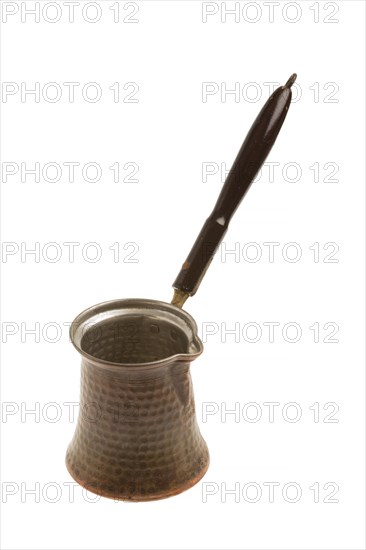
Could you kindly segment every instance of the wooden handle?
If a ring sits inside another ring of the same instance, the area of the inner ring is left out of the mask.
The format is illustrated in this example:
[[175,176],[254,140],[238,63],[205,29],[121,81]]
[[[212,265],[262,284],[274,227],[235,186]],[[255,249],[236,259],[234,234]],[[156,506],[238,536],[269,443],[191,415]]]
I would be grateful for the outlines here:
[[212,213],[205,222],[190,252],[173,284],[175,291],[175,296],[172,303],[181,308],[187,297],[195,294],[213,258],[215,253],[227,230],[230,221],[270,151],[284,122],[292,97],[291,87],[297,77],[294,73],[285,85],[277,88],[267,101],[254,122],[237,156],[225,182]]

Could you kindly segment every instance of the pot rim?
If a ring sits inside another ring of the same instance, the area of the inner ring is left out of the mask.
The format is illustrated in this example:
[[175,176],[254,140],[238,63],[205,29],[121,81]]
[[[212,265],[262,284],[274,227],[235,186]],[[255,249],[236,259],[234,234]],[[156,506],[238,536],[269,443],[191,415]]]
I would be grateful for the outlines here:
[[[102,366],[115,369],[130,369],[139,368],[139,370],[148,370],[165,366],[174,362],[180,361],[189,363],[202,354],[203,350],[203,344],[197,334],[197,326],[195,321],[191,315],[185,311],[169,303],[157,300],[137,298],[127,298],[106,301],[94,305],[84,310],[76,316],[70,327],[69,332],[71,342],[77,351],[89,362],[101,367]],[[141,363],[132,363],[114,362],[98,358],[84,351],[81,346],[81,340],[84,334],[84,330],[104,320],[130,313],[139,314],[147,314],[147,313],[153,314],[153,312],[160,314],[160,318],[164,319],[183,330],[189,338],[189,351],[186,353],[177,353],[156,361],[145,362]]]

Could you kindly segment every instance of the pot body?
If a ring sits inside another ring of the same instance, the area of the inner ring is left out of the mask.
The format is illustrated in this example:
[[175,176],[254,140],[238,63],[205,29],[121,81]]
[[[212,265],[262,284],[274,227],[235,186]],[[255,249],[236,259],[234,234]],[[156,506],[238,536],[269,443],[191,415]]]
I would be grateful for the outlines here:
[[203,352],[203,346],[198,337],[196,324],[190,315],[172,305],[152,300],[130,299],[103,303],[86,310],[76,318],[70,329],[71,341],[82,356],[79,416],[74,436],[67,450],[66,462],[69,472],[78,483],[94,493],[115,499],[141,501],[160,499],[180,493],[198,482],[208,469],[209,457],[207,446],[200,433],[196,418],[189,364]]

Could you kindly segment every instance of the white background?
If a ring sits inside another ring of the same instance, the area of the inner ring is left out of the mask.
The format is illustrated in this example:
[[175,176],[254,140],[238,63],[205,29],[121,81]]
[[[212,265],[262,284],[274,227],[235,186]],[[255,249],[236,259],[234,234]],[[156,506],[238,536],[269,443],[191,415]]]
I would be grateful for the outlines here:
[[[203,4],[198,1],[139,1],[135,24],[122,21],[136,9],[120,1],[119,22],[113,22],[117,2],[98,1],[100,20],[90,23],[99,13],[80,0],[72,24],[64,2],[52,3],[37,21],[23,10],[34,8],[34,2],[2,2],[2,10],[14,11],[2,25],[2,80],[18,85],[20,91],[2,97],[3,133],[2,160],[20,169],[3,184],[3,241],[14,254],[2,256],[3,279],[2,458],[3,507],[2,544],[5,549],[184,549],[364,549],[364,424],[363,303],[364,105],[364,2],[281,2],[275,9],[272,23],[267,3],[238,2],[239,16],[223,14],[234,2]],[[239,257],[219,251],[196,296],[185,305],[197,322],[201,337],[209,330],[204,353],[192,366],[198,422],[210,449],[211,465],[204,479],[191,490],[168,500],[134,505],[95,498],[76,485],[71,499],[64,456],[75,427],[66,404],[79,399],[79,358],[68,340],[67,324],[84,308],[105,300],[127,297],[146,297],[170,301],[172,283],[222,185],[219,173],[202,179],[202,163],[231,164],[250,125],[269,94],[269,83],[283,84],[295,70],[298,78],[290,111],[268,161],[279,163],[272,183],[265,169],[244,200],[225,238],[226,248],[239,250]],[[30,169],[36,162],[64,166],[61,179],[55,183],[26,174],[21,182],[21,162]],[[138,164],[137,182],[114,182],[110,166],[119,161],[121,168],[129,161]],[[135,103],[115,102],[111,85],[120,83],[120,100],[133,90],[122,86],[133,81],[139,86]],[[92,161],[102,168],[101,179],[93,184],[84,179],[80,168]],[[103,94],[97,103],[84,99],[81,91],[88,82],[97,82]],[[289,502],[282,490],[290,482],[302,490],[298,502]],[[21,96],[22,81],[29,90],[38,82],[41,90],[39,102],[31,95]],[[218,92],[202,101],[202,87],[209,81]],[[43,86],[55,81],[63,95],[52,103],[52,89]],[[81,243],[75,249],[75,261],[70,263],[65,242]],[[262,491],[256,503],[245,488],[249,482]],[[54,263],[47,243],[55,243],[63,255]],[[81,163],[70,183],[65,162]],[[89,243],[96,242],[103,256],[96,262],[89,261],[94,252]],[[71,102],[64,82],[80,83]],[[114,262],[111,245],[120,242],[120,262]],[[302,255],[295,263],[288,260],[297,251],[286,244],[295,242]],[[270,263],[266,241],[279,243]],[[234,87],[238,82],[240,98],[219,92]],[[279,483],[270,503],[267,481]],[[39,259],[20,251],[40,246]],[[279,323],[271,343],[267,322]],[[276,403],[274,420],[270,423],[268,402]],[[337,324],[336,342],[324,342]],[[319,343],[315,341],[314,323],[319,323]],[[313,243],[319,243],[319,262],[314,255]],[[134,262],[126,262],[126,255],[135,249]],[[239,417],[224,412],[237,406]],[[319,487],[319,503],[315,498],[311,487]],[[205,9],[215,12],[202,21]],[[319,163],[319,182],[315,176],[315,163]],[[207,406],[216,413],[204,417]],[[236,326],[237,335],[224,335]],[[224,494],[237,486],[237,495]]]

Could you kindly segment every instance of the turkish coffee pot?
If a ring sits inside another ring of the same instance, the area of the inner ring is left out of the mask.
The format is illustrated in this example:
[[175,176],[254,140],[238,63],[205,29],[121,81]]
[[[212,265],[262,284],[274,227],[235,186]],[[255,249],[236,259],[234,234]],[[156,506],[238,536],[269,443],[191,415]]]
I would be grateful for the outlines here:
[[89,491],[118,500],[147,501],[173,496],[191,487],[203,477],[209,467],[209,452],[196,420],[194,399],[189,364],[203,353],[203,345],[197,334],[197,326],[191,315],[182,308],[187,298],[195,294],[208,267],[227,230],[232,217],[274,144],[288,111],[292,96],[291,87],[297,77],[294,73],[285,85],[276,89],[265,104],[252,126],[236,158],[212,212],[205,222],[173,285],[174,295],[171,303],[147,299],[118,299],[94,305],[77,315],[70,328],[70,339],[81,356],[81,390],[79,415],[75,432],[66,454],[66,465],[72,477]]

